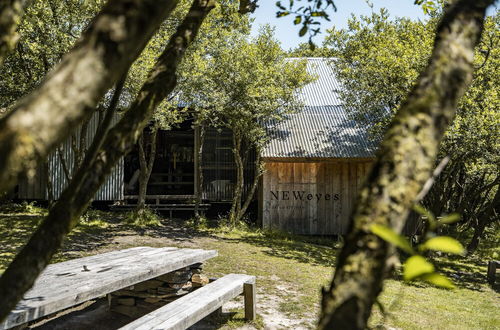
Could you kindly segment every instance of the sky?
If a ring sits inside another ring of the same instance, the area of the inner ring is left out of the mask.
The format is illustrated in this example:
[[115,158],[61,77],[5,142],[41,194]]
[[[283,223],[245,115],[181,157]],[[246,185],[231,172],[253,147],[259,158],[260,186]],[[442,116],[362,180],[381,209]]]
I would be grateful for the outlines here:
[[[291,48],[295,48],[299,43],[308,41],[307,37],[298,37],[300,26],[293,25],[294,15],[277,19],[276,14],[277,8],[275,4],[277,0],[258,0],[259,6],[253,15],[255,19],[252,29],[252,35],[256,35],[260,25],[268,23],[276,27],[276,37],[281,41],[283,49],[287,50]],[[372,10],[365,0],[334,0],[335,4],[337,8],[337,12],[331,12],[330,17],[331,21],[322,20],[322,34],[316,36],[314,40],[316,44],[320,45],[325,35],[325,30],[334,26],[337,28],[343,28],[347,27],[347,21],[352,14],[358,15],[370,15]],[[373,5],[373,11],[378,12],[383,7],[387,8],[391,17],[408,17],[414,20],[426,19],[421,7],[414,4],[414,0],[369,0]],[[487,14],[492,15],[499,7],[500,0],[497,0],[495,8],[489,8]],[[289,0],[281,0],[286,7]]]
[[[291,48],[295,48],[300,42],[307,42],[307,37],[299,38],[298,33],[300,26],[293,25],[293,14],[288,17],[276,18],[276,14],[277,8],[275,4],[277,0],[259,0],[259,6],[253,15],[255,21],[252,30],[252,35],[256,34],[260,25],[268,23],[276,27],[276,36],[282,43],[283,49],[287,50]],[[347,21],[353,12],[356,16],[363,15],[370,15],[372,10],[368,5],[366,0],[336,0],[335,4],[337,8],[337,12],[332,12],[330,16],[331,21],[322,20],[322,34],[316,36],[314,40],[316,44],[320,45],[325,35],[325,30],[334,26],[337,28],[343,28],[347,26]],[[414,4],[414,0],[370,0],[373,4],[373,11],[378,12],[381,7],[387,8],[391,17],[408,17],[416,20],[425,18],[421,8]],[[284,5],[288,4],[288,0],[281,0]]]

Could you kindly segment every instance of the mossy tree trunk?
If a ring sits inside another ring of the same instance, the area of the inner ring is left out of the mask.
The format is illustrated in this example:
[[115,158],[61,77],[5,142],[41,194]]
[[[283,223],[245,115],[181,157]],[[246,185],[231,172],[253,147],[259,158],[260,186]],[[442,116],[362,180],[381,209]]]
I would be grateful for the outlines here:
[[158,128],[154,127],[151,131],[150,142],[150,151],[147,157],[144,144],[144,133],[142,133],[138,140],[139,158],[140,167],[139,184],[139,191],[138,200],[136,208],[136,212],[139,216],[144,212],[145,208],[145,203],[147,191],[147,188],[154,164],[156,154],[157,138]]
[[329,288],[324,290],[319,325],[319,329],[365,329],[374,303],[382,290],[383,282],[389,267],[387,260],[394,250],[386,242],[371,232],[370,228],[373,223],[388,226],[399,233],[402,229],[409,212],[420,190],[431,174],[437,156],[439,144],[446,129],[455,115],[457,103],[472,78],[474,49],[480,39],[486,9],[494,0],[461,0],[455,2],[447,8],[437,29],[433,52],[429,60],[428,65],[415,86],[393,120],[381,144],[374,164],[365,184],[362,188],[352,215],[350,227],[338,259],[335,273]]
[[185,17],[169,41],[135,100],[119,122],[106,133],[104,129],[99,132],[86,154],[81,166],[75,174],[72,180],[28,242],[17,255],[0,278],[0,320],[3,320],[31,286],[56,252],[61,246],[64,239],[75,225],[97,191],[120,158],[131,150],[137,139],[153,114],[154,110],[167,95],[171,93],[176,85],[176,69],[187,48],[196,36],[203,21],[214,5],[214,1],[195,0]]

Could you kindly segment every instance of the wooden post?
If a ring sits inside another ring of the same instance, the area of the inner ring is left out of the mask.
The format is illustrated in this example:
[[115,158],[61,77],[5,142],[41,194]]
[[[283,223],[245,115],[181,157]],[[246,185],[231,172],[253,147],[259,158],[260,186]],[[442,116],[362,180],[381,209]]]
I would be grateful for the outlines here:
[[487,276],[487,280],[490,285],[494,285],[496,280],[496,271],[497,265],[500,263],[497,261],[489,261],[488,264]]
[[256,292],[255,283],[244,283],[243,290],[244,298],[245,314],[245,318],[248,322],[249,321],[255,320],[256,316]]

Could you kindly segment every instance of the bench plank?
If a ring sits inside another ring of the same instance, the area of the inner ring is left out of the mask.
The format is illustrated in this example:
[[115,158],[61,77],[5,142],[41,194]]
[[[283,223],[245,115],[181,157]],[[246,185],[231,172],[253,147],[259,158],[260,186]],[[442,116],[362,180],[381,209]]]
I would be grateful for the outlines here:
[[[240,274],[230,274],[221,278],[150,313],[121,328],[123,330],[175,329],[176,330],[185,329],[217,310],[227,301],[243,293],[245,283],[254,286],[255,282],[255,276]],[[255,304],[255,298],[251,301],[244,300],[246,306],[248,303]]]
[[[121,289],[194,264],[199,263],[216,256],[218,251],[212,250],[140,247],[72,260],[57,264],[49,265],[36,281],[33,288],[27,292],[23,299],[9,315],[5,321],[0,324],[0,329],[7,329],[39,318]],[[85,264],[87,271],[83,270]]]

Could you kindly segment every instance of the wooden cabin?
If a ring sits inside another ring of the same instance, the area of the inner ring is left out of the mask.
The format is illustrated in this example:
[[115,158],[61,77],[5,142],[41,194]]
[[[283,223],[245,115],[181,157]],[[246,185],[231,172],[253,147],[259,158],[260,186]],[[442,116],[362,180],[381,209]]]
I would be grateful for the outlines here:
[[[338,94],[341,88],[332,71],[327,58],[308,58],[307,70],[319,78],[298,92],[304,106],[292,114],[283,122],[265,124],[271,138],[262,155],[266,170],[260,182],[259,192],[254,197],[258,203],[258,221],[263,228],[281,230],[297,234],[318,235],[337,235],[346,233],[354,200],[373,162],[377,141],[371,139],[365,127],[361,127],[351,119]],[[193,119],[189,119],[171,130],[159,132],[156,158],[147,191],[147,201],[152,207],[161,204],[191,203],[198,196],[208,205],[227,204],[231,201],[236,180],[236,171],[232,151],[232,139],[230,130],[207,129],[203,143],[200,139],[199,128],[194,125]],[[137,197],[137,173],[139,166],[137,150],[128,155],[116,166],[111,175],[95,197],[95,201],[105,201],[132,207]],[[43,170],[33,180],[20,182],[17,197],[24,199],[47,199]],[[53,154],[49,160],[49,172],[57,197],[67,184],[57,156]],[[249,190],[254,174],[254,154],[248,160],[245,176],[245,192]],[[62,147],[71,163],[72,155],[69,140]],[[196,152],[204,144],[201,168],[197,162]],[[201,173],[203,178],[201,192],[197,188]],[[96,124],[93,119],[89,135],[93,134]]]
[[284,122],[268,124],[268,130],[272,138],[262,154],[266,171],[263,175],[259,197],[259,214],[262,227],[266,229],[277,229],[297,234],[318,235],[337,235],[346,233],[354,200],[373,161],[377,142],[372,140],[365,129],[349,118],[348,114],[338,95],[340,87],[328,63],[329,59],[319,58],[308,58],[307,70],[319,77],[316,81],[306,86],[300,93],[304,107],[288,117]]

